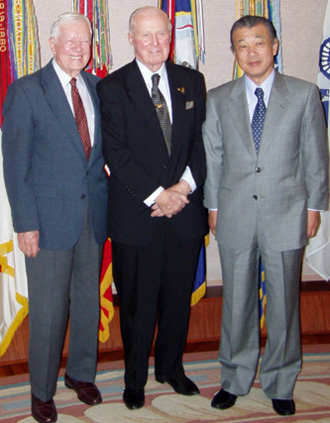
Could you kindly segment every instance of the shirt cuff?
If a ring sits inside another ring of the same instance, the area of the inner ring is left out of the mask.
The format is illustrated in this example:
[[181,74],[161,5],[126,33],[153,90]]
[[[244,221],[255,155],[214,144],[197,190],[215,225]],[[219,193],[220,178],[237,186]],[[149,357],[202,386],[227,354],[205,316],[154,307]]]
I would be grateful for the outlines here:
[[189,185],[191,189],[190,194],[192,194],[196,189],[197,188],[189,166],[187,166],[180,180],[185,180]]
[[155,202],[155,200],[157,197],[164,189],[162,186],[160,186],[149,196],[144,200],[144,203],[149,207],[151,207]]

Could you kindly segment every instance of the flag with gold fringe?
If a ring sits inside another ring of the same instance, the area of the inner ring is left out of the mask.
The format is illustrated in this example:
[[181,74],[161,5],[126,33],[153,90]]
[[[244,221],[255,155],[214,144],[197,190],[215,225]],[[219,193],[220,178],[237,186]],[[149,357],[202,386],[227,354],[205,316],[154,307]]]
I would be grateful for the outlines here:
[[[172,24],[172,39],[170,55],[171,60],[177,64],[195,69],[198,69],[198,60],[204,61],[205,50],[204,43],[202,0],[158,0],[158,7],[167,13]],[[206,247],[210,239],[206,236],[200,252],[196,272],[191,299],[191,306],[194,306],[205,295],[206,289]]]
[[[92,25],[93,32],[92,51],[90,60],[87,66],[86,70],[100,77],[106,76],[109,72],[112,66],[112,58],[110,40],[110,32],[109,21],[108,4],[108,0],[72,0],[72,7],[73,11],[81,13],[88,17]],[[103,256],[100,279],[100,313],[99,336],[99,340],[105,344],[110,335],[109,324],[114,314],[113,299],[111,285],[113,281],[112,270],[112,259],[111,240],[108,238],[104,245]]]
[[[10,208],[3,179],[2,156],[0,156],[0,196],[1,200],[0,233],[0,356],[4,355],[17,329],[28,313],[28,295],[24,256],[18,247],[16,235],[13,230]],[[0,66],[1,70],[0,93],[0,117],[1,129],[3,122],[3,104],[8,86],[15,80],[27,74],[31,74],[39,69],[40,65],[38,33],[33,0],[0,0]]]
[[100,281],[100,306],[101,310],[100,314],[99,335],[99,340],[104,343],[106,342],[110,335],[109,324],[112,319],[114,315],[113,299],[111,285],[113,281],[112,270],[112,251],[111,242],[108,238],[104,245],[103,257],[101,270]]
[[[330,281],[330,210],[321,213],[321,224],[319,229],[317,235],[309,240],[309,244],[306,249],[306,263],[325,280]],[[317,78],[317,83],[320,89],[323,107],[325,112],[326,121],[328,130],[328,135],[329,149],[330,147],[329,107],[330,93],[330,0],[327,5],[323,29],[323,37],[319,53],[319,72]]]
[[[281,37],[281,32],[280,9],[280,0],[236,0],[237,19],[247,15],[262,16],[272,21],[277,33],[277,37],[279,41],[279,50],[277,55],[275,59],[275,68],[281,73],[283,65],[282,62]],[[234,64],[233,75],[233,79],[237,78],[243,75],[243,72],[235,60]]]
[[205,47],[204,42],[203,15],[202,0],[158,0],[158,7],[165,11],[168,15],[172,23],[172,39],[170,56],[172,61],[178,64],[196,69],[198,68],[198,62],[199,58],[204,64]]
[[81,13],[88,17],[92,25],[93,35],[91,57],[86,70],[95,74],[98,76],[103,77],[107,75],[112,67],[112,55],[110,41],[110,28],[109,23],[108,0],[72,0],[72,10]]
[[[275,59],[275,68],[280,72],[282,72],[281,43],[281,33],[280,10],[280,0],[236,0],[237,19],[247,15],[262,16],[272,21],[277,33],[277,37],[279,40],[280,47],[277,55]],[[260,327],[263,327],[265,320],[266,294],[266,283],[263,266],[260,259],[259,283],[260,315]],[[235,60],[234,64],[233,75],[233,79],[243,76],[243,72]]]

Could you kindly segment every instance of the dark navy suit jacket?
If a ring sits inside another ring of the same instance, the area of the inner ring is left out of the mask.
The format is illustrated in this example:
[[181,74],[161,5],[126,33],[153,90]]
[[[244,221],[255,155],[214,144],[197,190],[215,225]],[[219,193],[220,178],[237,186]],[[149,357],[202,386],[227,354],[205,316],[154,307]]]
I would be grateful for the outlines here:
[[70,107],[60,82],[51,61],[45,67],[31,75],[20,78],[9,87],[4,106],[4,122],[2,142],[4,162],[4,173],[7,192],[12,211],[14,228],[17,233],[35,230],[40,231],[40,248],[51,250],[63,250],[72,247],[78,239],[82,228],[87,202],[89,206],[92,227],[97,243],[102,244],[106,237],[106,214],[107,180],[103,167],[104,161],[102,154],[102,139],[100,125],[99,102],[95,88],[99,78],[86,72],[81,72],[91,97],[95,112],[95,138],[89,162],[87,163],[78,130]]

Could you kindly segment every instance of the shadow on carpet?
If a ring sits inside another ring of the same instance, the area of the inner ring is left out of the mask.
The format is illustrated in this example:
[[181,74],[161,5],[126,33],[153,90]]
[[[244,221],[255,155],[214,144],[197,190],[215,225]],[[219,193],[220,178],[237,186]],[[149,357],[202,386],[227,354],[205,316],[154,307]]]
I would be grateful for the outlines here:
[[[260,423],[264,422],[273,423],[281,422],[330,423],[330,353],[326,352],[314,353],[304,353],[303,369],[298,378],[294,394],[297,410],[295,416],[285,417],[278,416],[273,410],[271,402],[262,391],[258,378],[247,396],[238,398],[235,406],[228,410],[223,411],[215,409],[210,406],[210,401],[214,394],[219,389],[220,379],[220,365],[217,360],[217,352],[186,354],[184,358],[186,374],[199,386],[202,395],[190,397],[175,394],[169,385],[156,383],[151,364],[148,383],[146,387],[146,404],[142,409],[132,411],[127,409],[122,401],[123,385],[123,361],[99,364],[96,382],[103,396],[103,403],[97,406],[91,407],[80,402],[75,393],[64,386],[62,369],[58,382],[56,395],[54,399],[57,407],[59,423],[210,423],[223,422],[232,423],[255,422]],[[13,423],[36,423],[30,415],[30,388],[27,375],[0,378],[0,422]]]

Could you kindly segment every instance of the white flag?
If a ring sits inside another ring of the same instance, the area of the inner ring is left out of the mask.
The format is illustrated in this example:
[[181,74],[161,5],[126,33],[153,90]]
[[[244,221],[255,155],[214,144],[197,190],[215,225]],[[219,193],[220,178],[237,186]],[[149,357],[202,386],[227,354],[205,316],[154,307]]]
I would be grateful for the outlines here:
[[[316,237],[310,239],[309,244],[306,249],[306,261],[309,266],[326,280],[330,281],[330,211],[321,213],[321,224]],[[330,81],[330,2],[328,2],[324,23],[323,32],[323,39],[320,50],[319,67],[319,72],[317,82],[320,90],[328,127],[328,140],[330,139],[329,122],[329,103]]]
[[[0,201],[1,205],[0,212],[0,356],[2,356],[6,351],[16,330],[22,322],[28,313],[28,307],[27,278],[26,276],[24,254],[19,250],[17,243],[17,237],[13,230],[10,208],[4,183],[1,147],[0,150]],[[0,133],[0,148],[1,146],[1,131]]]

